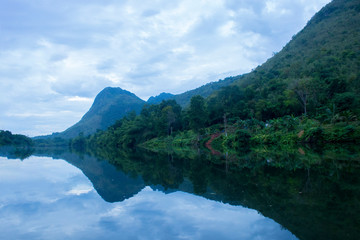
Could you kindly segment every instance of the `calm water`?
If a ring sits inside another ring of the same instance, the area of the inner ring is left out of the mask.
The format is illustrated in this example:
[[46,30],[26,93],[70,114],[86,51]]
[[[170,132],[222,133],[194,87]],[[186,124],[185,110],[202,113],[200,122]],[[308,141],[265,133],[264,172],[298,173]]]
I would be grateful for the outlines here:
[[356,158],[345,164],[334,159],[331,163],[319,163],[325,158],[307,160],[302,163],[289,164],[293,161],[300,161],[296,157],[280,167],[278,161],[284,162],[269,151],[269,155],[256,158],[258,152],[223,158],[214,158],[205,154],[185,157],[178,154],[156,154],[137,152],[97,153],[97,157],[59,151],[50,153],[42,152],[23,160],[0,157],[0,239],[7,239],[356,239],[359,232],[359,179],[356,153],[351,156]]

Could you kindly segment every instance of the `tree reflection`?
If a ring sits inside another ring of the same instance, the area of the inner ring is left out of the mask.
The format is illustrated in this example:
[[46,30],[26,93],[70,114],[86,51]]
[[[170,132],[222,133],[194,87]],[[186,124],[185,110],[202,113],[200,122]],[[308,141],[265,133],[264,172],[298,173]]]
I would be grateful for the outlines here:
[[[206,150],[190,149],[183,151],[176,149],[157,153],[141,149],[86,149],[86,152],[70,152],[66,149],[36,149],[34,154],[38,156],[47,156],[63,159],[82,170],[92,183],[95,189],[104,200],[111,202],[122,201],[133,196],[146,186],[166,192],[181,191],[196,194],[212,200],[220,201],[234,205],[240,205],[257,210],[265,216],[274,220],[293,233],[300,239],[355,239],[359,236],[360,216],[360,152],[358,146],[331,146],[313,148],[304,146],[290,148],[268,147],[262,146],[254,149],[228,153],[223,156],[216,156],[209,154]],[[15,157],[20,155],[13,155],[3,150],[2,155]]]

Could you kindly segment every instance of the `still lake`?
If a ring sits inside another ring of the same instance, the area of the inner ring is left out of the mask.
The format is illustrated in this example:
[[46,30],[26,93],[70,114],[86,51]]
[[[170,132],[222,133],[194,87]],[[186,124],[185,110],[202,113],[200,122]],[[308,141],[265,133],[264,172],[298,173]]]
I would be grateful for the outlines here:
[[241,155],[213,157],[208,154],[191,153],[184,155],[175,153],[159,154],[141,151],[131,152],[101,152],[94,155],[73,153],[63,150],[55,151],[37,151],[31,156],[21,160],[13,155],[0,157],[0,239],[7,239],[356,239],[359,235],[359,205],[360,197],[358,152],[338,151],[334,153],[323,152],[317,155],[310,151],[311,159],[304,159],[304,154],[287,153],[285,163],[282,155],[275,154],[269,149],[266,156],[254,151]]

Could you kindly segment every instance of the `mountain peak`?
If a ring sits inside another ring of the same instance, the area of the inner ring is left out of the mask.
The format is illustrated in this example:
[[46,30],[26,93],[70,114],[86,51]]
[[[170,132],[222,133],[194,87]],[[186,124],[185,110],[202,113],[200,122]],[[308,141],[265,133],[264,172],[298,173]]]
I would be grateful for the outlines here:
[[120,95],[123,95],[136,96],[136,95],[130,92],[119,87],[105,87],[96,97],[96,98],[107,97],[112,97]]
[[138,113],[140,112],[145,102],[134,94],[128,91],[122,89],[118,87],[106,87],[96,96],[94,101],[91,107],[88,112],[84,115],[80,121],[63,132],[58,134],[57,136],[65,138],[72,138],[78,136],[78,134],[82,132],[85,136],[91,134],[95,133],[98,129],[102,130],[106,129],[124,116],[129,112],[134,111]]

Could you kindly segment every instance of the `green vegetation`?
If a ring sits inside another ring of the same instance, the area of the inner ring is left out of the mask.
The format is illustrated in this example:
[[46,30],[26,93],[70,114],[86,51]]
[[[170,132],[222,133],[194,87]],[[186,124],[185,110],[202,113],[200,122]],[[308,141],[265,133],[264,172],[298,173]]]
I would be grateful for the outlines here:
[[209,97],[212,94],[216,91],[222,88],[230,85],[237,81],[241,80],[244,76],[243,75],[239,75],[239,76],[232,77],[228,77],[222,80],[218,80],[217,82],[211,82],[200,87],[180,94],[174,95],[167,93],[163,93],[158,96],[149,98],[148,102],[146,103],[151,104],[158,104],[162,102],[164,100],[175,100],[180,106],[184,107],[188,107],[190,103],[192,97],[199,95],[205,98]]
[[287,116],[271,120],[270,120],[265,123],[257,120],[237,121],[235,124],[228,126],[227,137],[224,133],[215,139],[213,146],[220,151],[225,152],[230,152],[233,150],[241,150],[259,145],[265,145],[270,146],[279,145],[298,146],[306,144],[317,145],[317,146],[329,143],[333,144],[340,143],[356,143],[360,142],[360,122],[354,122],[350,123],[342,122],[331,124],[323,123],[314,119]]
[[185,151],[191,151],[196,148],[197,148],[199,142],[198,141],[198,134],[191,130],[187,131],[183,131],[178,133],[173,137],[174,136],[166,136],[158,137],[151,139],[150,140],[140,144],[141,147],[144,148],[157,152],[172,152],[174,151],[180,153],[178,152]]
[[133,111],[126,116],[118,121],[106,131],[99,131],[95,134],[87,138],[88,144],[100,147],[106,147],[111,146],[116,148],[119,147],[134,147],[140,143],[147,141],[156,137],[172,135],[182,129],[182,116],[181,107],[173,100],[167,100],[158,105],[145,105],[138,117]]
[[[163,93],[156,97],[152,97],[146,102],[139,98],[134,94],[120,88],[116,88],[108,87],[102,90],[96,97],[92,106],[79,122],[62,132],[53,134],[48,136],[42,136],[36,137],[37,140],[41,140],[45,139],[44,144],[53,144],[53,139],[68,139],[76,137],[80,134],[87,136],[95,133],[99,130],[105,130],[112,125],[118,120],[130,113],[135,111],[138,115],[144,105],[160,104],[164,100],[175,100],[180,106],[184,107],[189,105],[192,97],[198,95],[203,97],[207,97],[217,90],[224,86],[227,86],[242,78],[242,76],[235,77],[229,77],[216,82],[212,82],[200,87],[181,94],[174,95],[167,93]],[[56,140],[54,144],[58,144],[58,140]]]
[[235,97],[234,101],[223,102],[219,101],[225,93],[220,91],[212,101],[239,112],[228,112],[243,119],[254,117],[259,120],[265,121],[271,119],[293,114],[297,116],[305,114],[312,118],[319,118],[323,120],[337,114],[342,115],[352,115],[354,119],[360,114],[360,32],[358,27],[360,22],[360,1],[348,0],[334,0],[313,17],[304,29],[300,32],[275,56],[236,83],[239,89],[232,92],[227,89],[227,93]]
[[55,137],[53,138],[43,138],[37,139],[36,137],[33,141],[36,147],[40,148],[57,147],[68,147],[70,142],[70,140],[61,138],[59,137]]
[[25,147],[31,147],[33,144],[32,140],[30,138],[23,135],[17,134],[13,134],[9,131],[0,130],[0,146],[6,146],[10,145],[20,147],[20,146]]
[[34,146],[32,139],[23,135],[17,134],[13,134],[9,131],[0,130],[0,156],[5,156],[8,158],[12,158],[16,159],[17,158],[24,159],[30,156],[33,152],[33,144]]

